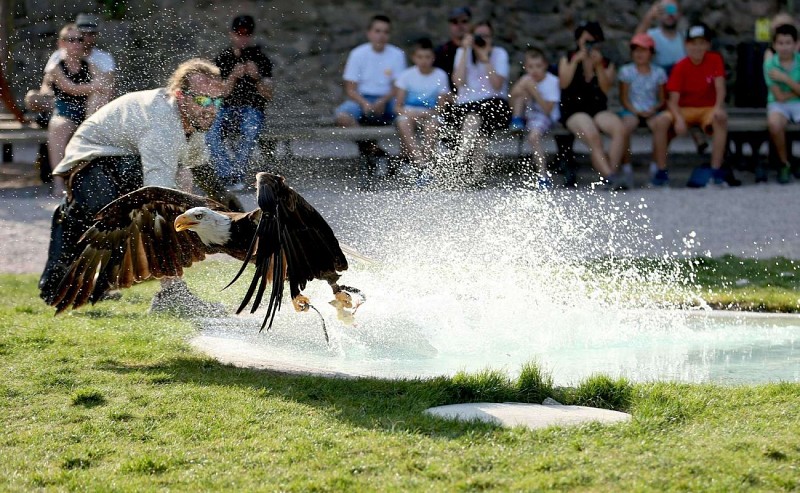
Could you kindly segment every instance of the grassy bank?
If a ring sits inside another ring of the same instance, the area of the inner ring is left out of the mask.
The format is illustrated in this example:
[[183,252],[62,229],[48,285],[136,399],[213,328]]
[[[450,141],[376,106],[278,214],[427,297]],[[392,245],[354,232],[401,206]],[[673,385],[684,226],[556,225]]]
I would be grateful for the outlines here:
[[[60,489],[142,491],[161,489],[187,490],[408,491],[583,489],[613,491],[644,490],[800,490],[800,384],[790,383],[735,387],[665,383],[634,384],[596,375],[573,389],[554,389],[547,374],[531,364],[516,381],[494,371],[427,380],[388,381],[373,379],[339,380],[242,369],[223,365],[195,352],[185,341],[195,330],[188,321],[144,314],[155,285],[135,287],[119,302],[107,303],[56,319],[36,296],[34,276],[0,276],[0,404],[0,490]],[[566,403],[594,405],[631,412],[633,422],[611,426],[593,425],[537,431],[499,428],[488,424],[448,422],[421,414],[429,406],[468,401],[540,401],[547,395]],[[727,290],[728,274],[719,266],[707,270],[707,289]],[[191,275],[210,276],[214,271],[198,269]],[[794,284],[780,289],[797,297]]]

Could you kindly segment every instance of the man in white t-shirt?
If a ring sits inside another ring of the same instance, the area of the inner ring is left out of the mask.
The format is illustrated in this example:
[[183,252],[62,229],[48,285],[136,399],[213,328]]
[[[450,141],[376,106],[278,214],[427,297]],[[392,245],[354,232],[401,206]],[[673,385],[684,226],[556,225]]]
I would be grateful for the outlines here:
[[[212,169],[201,175],[188,168],[208,160],[205,133],[211,125],[222,102],[222,85],[219,69],[208,60],[194,59],[181,64],[173,74],[167,88],[128,93],[106,105],[81,124],[67,145],[64,157],[52,174],[66,178],[67,194],[54,213],[47,263],[39,282],[40,296],[49,303],[55,295],[59,283],[78,254],[76,247],[78,240],[91,225],[97,212],[113,200],[140,187],[151,185],[189,190],[192,182],[188,171],[193,171],[198,184],[212,197],[242,210],[224,196],[224,187],[209,181],[215,176]],[[164,302],[166,292],[177,297],[190,296],[184,282],[176,278],[162,281],[162,290],[155,298]],[[190,304],[206,308],[208,313],[220,313],[218,308],[194,299]],[[153,310],[165,308],[154,303]]]
[[[99,18],[92,14],[78,14],[75,23],[82,36],[86,55],[85,59],[97,69],[96,77],[103,78],[103,91],[92,93],[87,102],[86,114],[90,115],[113,98],[114,90],[114,75],[116,68],[115,60],[110,53],[96,47],[97,37],[99,30]],[[52,53],[44,69],[45,74],[53,70],[64,57],[64,53],[61,48]]]
[[[389,125],[395,120],[393,80],[406,68],[405,53],[399,48],[389,43],[391,28],[391,20],[383,15],[374,15],[370,21],[366,35],[369,42],[359,45],[350,52],[345,67],[343,76],[345,94],[349,98],[335,110],[336,124],[343,127],[352,127],[360,124],[369,125]],[[386,153],[373,141],[360,141],[358,147],[363,158],[359,176],[359,189],[366,189],[370,187],[370,178],[374,169],[378,167],[377,175],[385,174]]]

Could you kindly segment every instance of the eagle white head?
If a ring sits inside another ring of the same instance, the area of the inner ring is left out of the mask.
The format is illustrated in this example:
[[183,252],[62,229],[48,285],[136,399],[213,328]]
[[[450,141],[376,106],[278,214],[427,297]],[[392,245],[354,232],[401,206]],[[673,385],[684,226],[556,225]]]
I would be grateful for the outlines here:
[[176,231],[191,230],[195,232],[204,244],[209,245],[223,245],[231,238],[231,218],[225,215],[206,207],[196,207],[188,210],[175,218],[174,225]]

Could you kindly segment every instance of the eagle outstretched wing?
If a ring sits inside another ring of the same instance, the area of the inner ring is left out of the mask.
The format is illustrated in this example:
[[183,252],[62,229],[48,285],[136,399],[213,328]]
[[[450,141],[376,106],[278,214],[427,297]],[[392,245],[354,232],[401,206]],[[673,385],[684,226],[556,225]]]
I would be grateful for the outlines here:
[[174,219],[189,208],[202,206],[221,211],[228,211],[225,207],[212,200],[172,189],[151,186],[145,187],[120,197],[103,208],[96,216],[96,222],[79,240],[77,248],[80,253],[60,283],[54,298],[50,303],[59,313],[69,308],[75,309],[89,302],[95,303],[110,289],[125,288],[145,280],[167,276],[181,276],[184,268],[218,250],[204,244],[193,231],[175,232]]
[[308,282],[314,279],[324,279],[334,286],[339,277],[338,271],[345,271],[348,267],[347,260],[330,226],[313,206],[286,184],[283,177],[261,172],[257,176],[258,204],[262,212],[255,237],[251,243],[241,268],[229,285],[238,279],[254,254],[256,271],[237,313],[241,312],[253,298],[251,313],[255,312],[261,303],[266,287],[271,286],[267,311],[261,329],[267,326],[271,327],[275,314],[280,308],[283,296],[284,278],[288,281],[292,300],[298,298]]

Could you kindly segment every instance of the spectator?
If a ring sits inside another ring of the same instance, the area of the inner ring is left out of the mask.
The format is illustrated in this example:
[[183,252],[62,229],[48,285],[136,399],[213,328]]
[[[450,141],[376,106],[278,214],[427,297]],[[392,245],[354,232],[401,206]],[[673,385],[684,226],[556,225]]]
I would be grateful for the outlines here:
[[[434,66],[434,56],[433,45],[429,39],[423,37],[412,46],[411,59],[414,65],[400,73],[395,83],[396,89],[396,125],[403,145],[403,149],[416,171],[421,172],[419,184],[424,185],[431,179],[429,171],[437,131],[436,118],[436,110],[440,99],[449,95],[449,81],[446,73],[441,69]],[[422,129],[423,139],[421,144],[417,142],[416,135],[417,129]]]
[[467,34],[462,41],[462,45],[457,51],[452,79],[457,88],[456,105],[453,109],[454,117],[461,129],[461,140],[457,153],[456,162],[463,164],[472,162],[472,177],[468,184],[479,188],[484,186],[483,170],[488,140],[497,130],[509,127],[511,113],[508,101],[508,79],[510,70],[508,54],[504,48],[493,46],[493,29],[490,21],[483,21],[475,25],[473,34]]
[[[561,92],[560,112],[562,124],[590,147],[592,165],[600,174],[607,186],[614,189],[625,189],[630,179],[625,180],[618,172],[625,146],[624,128],[621,119],[607,109],[607,93],[611,89],[615,75],[615,67],[602,54],[597,45],[605,39],[601,26],[596,22],[583,22],[575,29],[576,50],[571,51],[560,60],[558,69]],[[604,153],[601,132],[608,134],[611,139],[609,154]]]
[[[678,29],[678,24],[681,17],[678,2],[674,0],[657,0],[648,11],[636,29],[635,34],[646,33],[655,41],[655,54],[653,62],[665,70],[668,76],[675,64],[686,56],[683,37]],[[654,20],[658,20],[658,27],[651,27]]]
[[543,148],[542,137],[558,122],[560,115],[559,110],[560,92],[559,79],[548,71],[549,62],[544,52],[537,48],[530,48],[525,51],[524,67],[525,73],[513,86],[511,91],[512,107],[512,130],[520,130],[527,129],[528,133],[527,139],[533,151],[533,157],[539,174],[538,185],[540,189],[551,189],[553,185],[547,166],[547,159]]
[[248,164],[257,145],[265,120],[265,107],[273,97],[272,64],[259,45],[254,44],[253,37],[255,26],[253,16],[241,15],[233,19],[229,36],[231,46],[220,53],[215,60],[223,79],[223,90],[224,102],[207,136],[211,157],[211,162],[221,180],[233,190],[241,190],[244,186]]
[[[667,79],[665,71],[660,67],[652,63],[655,46],[653,39],[647,34],[640,33],[633,36],[630,45],[632,62],[621,67],[619,75],[620,101],[624,109],[620,114],[625,129],[626,151],[623,170],[631,167],[630,137],[638,127],[653,128],[657,121],[656,117],[665,106],[665,86]],[[653,162],[651,162],[651,185],[658,187],[668,185],[668,177],[666,167],[666,141],[653,138]],[[632,182],[627,185],[632,187]]]
[[[368,42],[353,49],[348,56],[343,75],[345,92],[348,99],[335,110],[336,123],[343,127],[352,127],[360,124],[371,125],[390,125],[394,120],[394,80],[406,67],[405,54],[401,49],[389,43],[391,31],[391,20],[383,15],[375,15],[369,22],[367,33]],[[377,174],[384,174],[387,154],[373,141],[358,142],[363,161],[359,169],[358,189],[365,190],[371,188],[371,175],[381,159],[381,166]]]
[[[95,79],[99,90],[92,93],[87,101],[87,115],[91,115],[101,107],[112,99],[114,94],[114,73],[116,69],[116,64],[112,55],[96,46],[99,29],[99,19],[95,14],[77,14],[75,24],[83,37],[84,54],[87,61],[95,67]],[[45,73],[52,71],[65,55],[65,50],[59,48],[50,57],[45,67]]]
[[658,116],[659,122],[655,124],[654,133],[660,133],[656,138],[663,139],[668,143],[670,135],[670,128],[678,135],[686,134],[690,126],[699,126],[705,132],[712,135],[711,169],[706,166],[694,169],[687,186],[695,188],[705,187],[710,180],[719,185],[737,186],[741,184],[734,176],[732,170],[724,167],[723,162],[727,141],[727,114],[725,108],[725,98],[726,92],[724,67],[722,58],[718,53],[709,51],[712,35],[707,25],[700,23],[689,26],[686,35],[686,50],[688,56],[676,64],[667,82],[668,98],[667,102],[668,112]]
[[[84,59],[84,37],[74,24],[68,24],[60,30],[58,44],[60,55],[59,60],[45,76],[43,80],[41,92],[53,91],[53,111],[48,124],[48,151],[51,170],[55,168],[63,157],[67,143],[78,127],[87,116],[87,101],[90,95],[101,92],[103,82],[96,77],[97,71],[94,65]],[[60,177],[54,177],[52,192],[54,197],[60,197],[64,191],[64,180]]]
[[[778,183],[785,184],[790,181],[791,172],[794,171],[795,177],[800,177],[800,167],[796,166],[792,171],[789,162],[785,130],[789,121],[800,122],[800,55],[797,51],[798,29],[790,24],[784,24],[777,27],[773,36],[773,48],[775,55],[765,61],[763,69],[765,81],[769,90],[768,95],[767,119],[771,139],[775,147],[780,163],[778,175]],[[757,172],[756,181],[766,181],[766,173],[761,169],[761,177]]]
[[[794,16],[786,12],[778,12],[770,21],[770,34],[773,40],[778,27],[784,25],[791,25],[796,27]],[[769,46],[764,50],[764,60],[765,62],[775,54],[773,47]]]
[[461,45],[462,40],[466,34],[470,33],[470,24],[472,17],[471,9],[466,6],[454,8],[450,11],[448,16],[449,30],[449,40],[436,48],[435,53],[435,66],[445,71],[451,84],[451,90],[455,91],[455,86],[452,80],[452,76],[456,52]]
[[[40,296],[50,302],[70,264],[80,252],[76,251],[77,240],[90,227],[97,212],[111,201],[144,185],[189,189],[192,183],[186,167],[202,162],[207,150],[202,132],[210,127],[222,100],[222,90],[218,67],[204,60],[194,59],[180,65],[171,77],[168,87],[129,93],[109,103],[81,124],[67,146],[65,156],[53,173],[67,179],[68,188],[66,196],[54,213],[47,263],[39,282]],[[153,310],[171,309],[170,300],[178,304],[193,305],[209,313],[221,313],[218,308],[193,297],[181,280],[162,280],[162,290],[154,299]],[[196,178],[214,199],[226,200],[211,179],[214,173],[198,174]],[[228,201],[235,208],[236,203]]]

